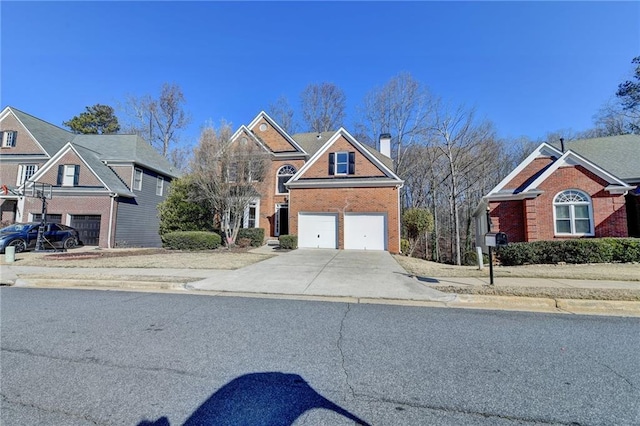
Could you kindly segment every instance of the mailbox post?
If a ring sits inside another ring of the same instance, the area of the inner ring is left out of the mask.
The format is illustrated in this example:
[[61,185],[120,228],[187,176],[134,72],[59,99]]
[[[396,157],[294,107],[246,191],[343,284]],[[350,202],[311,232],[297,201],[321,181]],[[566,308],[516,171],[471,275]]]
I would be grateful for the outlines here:
[[485,235],[485,244],[488,248],[489,261],[490,279],[490,285],[494,285],[493,264],[492,252],[492,248],[495,247],[506,246],[508,243],[508,239],[506,234],[502,232],[493,233],[491,230],[492,225],[490,217],[490,211],[488,206],[486,211],[487,221],[487,227],[488,231]]

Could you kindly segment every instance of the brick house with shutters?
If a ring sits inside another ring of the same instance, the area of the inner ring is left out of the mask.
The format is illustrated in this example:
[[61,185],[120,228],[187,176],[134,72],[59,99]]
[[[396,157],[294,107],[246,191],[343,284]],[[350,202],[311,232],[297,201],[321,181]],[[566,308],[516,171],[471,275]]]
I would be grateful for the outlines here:
[[361,143],[343,128],[333,132],[289,134],[264,112],[260,112],[250,124],[239,128],[232,137],[232,142],[255,142],[269,154],[270,164],[265,178],[267,182],[259,197],[244,212],[244,227],[263,227],[268,238],[275,238],[287,234],[297,235],[299,248],[327,248],[373,250],[385,250],[395,253],[400,252],[400,209],[399,192],[404,182],[393,172],[393,163],[390,157],[390,139],[382,138],[380,151]]
[[507,176],[485,196],[475,211],[476,229],[476,245],[483,246],[487,225],[486,214],[488,209],[492,225],[492,232],[503,232],[507,234],[509,242],[520,242],[574,238],[603,237],[640,237],[640,135],[622,135],[617,136],[570,141],[559,145],[541,144]]
[[40,221],[42,206],[41,199],[26,197],[34,183],[52,185],[52,198],[48,201],[47,220],[72,226],[79,230],[83,244],[104,247],[130,246],[137,247],[152,247],[161,246],[157,205],[165,199],[171,180],[179,175],[177,171],[145,141],[134,135],[77,135],[12,107],[5,107],[0,114],[0,132],[2,139],[0,150],[0,183],[5,191],[0,192],[0,220],[4,223]]

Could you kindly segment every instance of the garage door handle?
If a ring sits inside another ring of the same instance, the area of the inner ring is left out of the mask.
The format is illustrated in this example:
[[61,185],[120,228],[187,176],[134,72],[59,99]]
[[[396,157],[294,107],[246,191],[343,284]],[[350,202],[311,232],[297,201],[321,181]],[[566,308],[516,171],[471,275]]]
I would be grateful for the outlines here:
[[318,234],[317,238],[320,238],[320,235]]

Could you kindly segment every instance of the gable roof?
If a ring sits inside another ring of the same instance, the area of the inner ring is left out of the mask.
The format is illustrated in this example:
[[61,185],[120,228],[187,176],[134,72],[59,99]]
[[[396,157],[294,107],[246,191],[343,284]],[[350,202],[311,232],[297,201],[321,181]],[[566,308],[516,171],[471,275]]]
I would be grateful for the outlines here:
[[569,149],[549,167],[527,186],[523,192],[531,189],[535,189],[558,169],[559,167],[566,166],[580,165],[601,178],[610,184],[610,185],[604,189],[612,193],[622,193],[634,189],[635,185],[631,186],[612,174],[597,165]]
[[252,121],[248,126],[247,126],[249,130],[253,132],[253,128],[262,118],[266,121],[292,145],[294,149],[302,153],[306,153],[304,149],[283,129],[265,112],[261,111]]
[[[565,148],[574,152],[594,163],[623,180],[631,182],[640,183],[640,135],[632,134],[615,136],[567,141],[565,141]],[[552,144],[558,149],[560,144]]]
[[231,136],[230,141],[232,142],[234,141],[243,134],[245,134],[253,140],[257,144],[267,152],[273,155],[273,151],[252,131],[251,131],[247,126],[243,125]]
[[[381,161],[364,145],[359,142],[344,128],[340,128],[323,144],[289,181],[286,185],[294,187],[302,183],[300,179],[304,174],[319,158],[323,156],[336,141],[342,136],[364,156],[384,173],[386,177],[368,178],[332,179],[330,180],[320,179],[327,183],[340,183],[341,186],[356,186],[365,185],[376,182],[376,184],[391,183],[402,186],[403,182],[390,168]],[[313,179],[314,181],[319,179]]]
[[80,145],[69,142],[64,146],[42,167],[24,184],[24,188],[29,188],[45,174],[68,152],[72,151],[83,161],[85,165],[103,185],[108,192],[116,193],[122,196],[129,197],[136,197],[113,171],[100,160],[99,153],[90,150]]
[[[328,140],[338,132],[335,131],[328,131],[319,133],[315,132],[305,133],[298,133],[291,136],[300,146],[304,148],[307,153],[312,156],[320,149],[321,149]],[[387,167],[392,170],[394,167],[392,159],[384,155],[377,150],[365,144],[361,144],[370,154],[374,156]]]
[[74,134],[66,130],[12,107],[8,106],[3,111],[4,114],[8,111],[12,112],[15,116],[27,130],[47,155],[52,156],[64,146],[68,142],[74,138]]
[[[514,194],[516,189],[511,189],[507,190],[505,187],[510,182],[530,164],[536,159],[542,157],[547,157],[558,158],[562,156],[562,152],[547,143],[542,143],[501,181],[487,194],[487,197],[501,193],[510,194]],[[522,192],[524,191],[517,191]]]
[[54,156],[70,142],[76,145],[86,148],[94,153],[100,160],[108,162],[131,162],[170,177],[176,177],[180,175],[179,171],[143,139],[136,135],[114,134],[105,135],[87,134],[75,134],[24,112],[12,107],[6,107],[1,114],[5,114],[9,111],[18,119],[50,158]]
[[[488,200],[515,200],[536,197],[542,193],[537,187],[556,171],[558,167],[580,165],[609,183],[605,189],[611,193],[623,193],[634,189],[636,185],[630,185],[633,180],[622,178],[601,166],[602,161],[597,163],[574,151],[574,146],[598,158],[598,154],[603,154],[604,163],[609,164],[615,169],[622,171],[637,170],[640,166],[640,135],[625,135],[612,137],[581,140],[563,153],[555,147],[544,142],[540,145],[508,175],[485,196],[476,211],[477,214],[482,205]],[[553,161],[550,165],[542,170],[523,186],[516,188],[506,188],[506,185],[536,159],[541,157],[551,157]],[[617,141],[621,144],[614,154],[607,153]],[[615,161],[622,161],[622,166],[616,166]],[[626,155],[628,159],[622,160],[620,155]]]

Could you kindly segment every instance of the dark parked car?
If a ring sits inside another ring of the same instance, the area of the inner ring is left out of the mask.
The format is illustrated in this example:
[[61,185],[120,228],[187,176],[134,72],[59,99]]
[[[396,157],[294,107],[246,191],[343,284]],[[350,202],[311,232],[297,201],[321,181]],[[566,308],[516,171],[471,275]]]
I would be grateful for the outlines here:
[[[29,223],[17,223],[4,228],[0,229],[0,253],[4,253],[7,246],[14,246],[17,253],[30,249],[35,249],[40,222],[31,222]],[[44,240],[44,249],[62,248],[67,249],[75,247],[80,243],[78,231],[74,228],[59,224],[49,223],[45,225]]]

